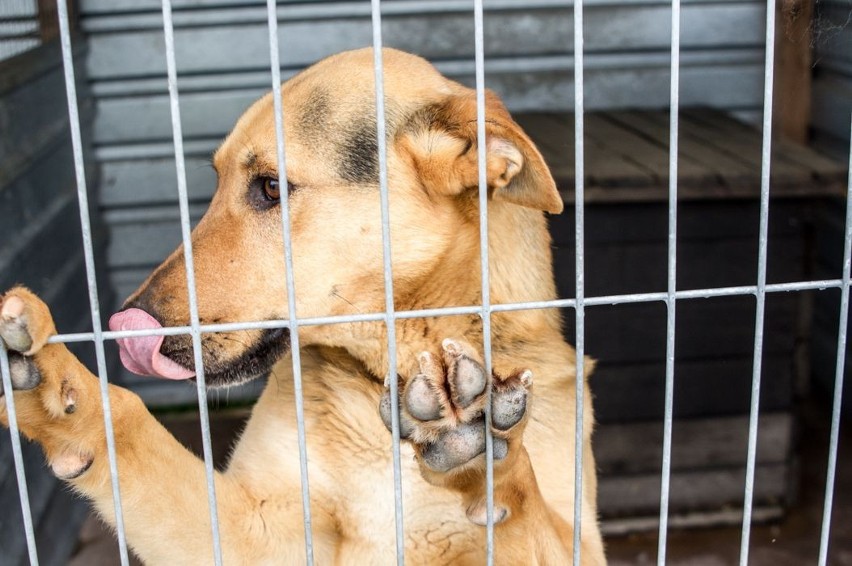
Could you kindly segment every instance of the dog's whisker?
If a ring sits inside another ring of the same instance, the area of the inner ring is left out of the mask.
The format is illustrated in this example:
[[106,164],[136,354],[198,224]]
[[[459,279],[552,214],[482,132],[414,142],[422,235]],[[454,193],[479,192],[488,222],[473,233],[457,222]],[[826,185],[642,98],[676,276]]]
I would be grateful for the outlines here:
[[343,296],[335,289],[331,292],[331,296],[333,296],[343,301],[355,309],[356,314],[362,314],[362,311],[352,302]]

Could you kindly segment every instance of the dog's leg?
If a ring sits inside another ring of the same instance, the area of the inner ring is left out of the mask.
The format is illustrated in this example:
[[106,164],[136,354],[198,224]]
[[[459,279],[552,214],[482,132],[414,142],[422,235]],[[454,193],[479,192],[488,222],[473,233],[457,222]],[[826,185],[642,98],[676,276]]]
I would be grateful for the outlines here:
[[[400,434],[414,446],[422,476],[430,483],[460,492],[470,520],[479,525],[486,525],[485,461],[482,455],[485,450],[485,426],[484,413],[488,378],[474,348],[461,341],[445,339],[440,357],[424,351],[419,357],[419,371],[413,378],[400,382]],[[572,527],[548,507],[538,487],[533,469],[522,439],[528,415],[533,376],[529,370],[519,369],[507,376],[492,375],[491,428],[493,434],[495,554],[498,563],[569,564],[571,559]],[[390,428],[390,398],[387,390],[381,400],[380,411],[385,424]]]
[[[10,349],[12,377],[18,424],[23,435],[40,443],[52,472],[92,501],[106,521],[115,526],[114,507],[98,380],[61,344],[45,344],[55,329],[47,306],[25,288],[15,288],[0,299],[0,335]],[[204,465],[153,418],[137,396],[126,389],[109,385],[124,522],[129,543],[147,564],[211,564],[213,549]],[[271,548],[268,540],[270,532],[259,503],[251,493],[226,475],[215,475],[223,553],[226,563],[259,563]],[[276,548],[283,560],[304,561],[299,497],[293,496],[292,529],[282,528],[275,536],[292,540],[291,549]],[[9,426],[5,400],[0,392],[0,423]],[[275,501],[276,506],[286,506],[289,502]]]

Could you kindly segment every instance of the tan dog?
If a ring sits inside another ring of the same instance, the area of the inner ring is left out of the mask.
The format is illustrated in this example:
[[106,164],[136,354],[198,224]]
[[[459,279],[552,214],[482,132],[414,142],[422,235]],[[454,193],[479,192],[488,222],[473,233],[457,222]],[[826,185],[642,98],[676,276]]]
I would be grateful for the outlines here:
[[[495,468],[495,559],[498,564],[570,564],[572,551],[574,494],[575,352],[563,339],[559,314],[553,310],[530,310],[493,315],[493,379],[480,366],[482,323],[476,315],[404,319],[396,324],[401,409],[405,558],[411,564],[483,564],[485,544],[483,411],[486,380],[492,379]],[[331,56],[283,85],[288,188],[278,187],[272,98],[269,94],[246,111],[213,158],[219,181],[214,201],[192,236],[201,323],[280,319],[288,317],[279,197],[290,199],[298,316],[307,317],[384,311],[372,49]],[[388,126],[388,157],[395,308],[401,310],[477,304],[481,301],[475,92],[441,76],[423,59],[388,49],[383,54]],[[382,322],[300,327],[314,550],[317,564],[391,564],[396,559],[391,439],[380,417],[389,420],[390,405],[383,382],[388,371],[386,332]],[[282,329],[203,334],[203,361],[208,385],[228,385],[272,373],[227,469],[215,476],[223,553],[226,564],[297,564],[305,560],[294,398],[288,333]],[[115,521],[97,380],[61,345],[43,345],[55,330],[46,306],[20,287],[2,297],[0,334],[13,351],[13,381],[21,391],[15,394],[21,431],[41,444],[55,473],[92,501],[108,523]],[[127,538],[140,557],[150,564],[209,564],[213,557],[203,463],[166,432],[132,392],[110,387]],[[556,294],[544,211],[558,213],[563,205],[542,157],[494,95],[487,94],[487,164],[491,301],[497,303],[554,299]],[[180,248],[153,273],[110,324],[115,329],[139,329],[188,324],[189,316],[183,256]],[[179,380],[194,376],[190,337],[121,340],[123,361],[131,370]],[[605,564],[596,515],[591,398],[587,388],[583,437],[582,564]]]

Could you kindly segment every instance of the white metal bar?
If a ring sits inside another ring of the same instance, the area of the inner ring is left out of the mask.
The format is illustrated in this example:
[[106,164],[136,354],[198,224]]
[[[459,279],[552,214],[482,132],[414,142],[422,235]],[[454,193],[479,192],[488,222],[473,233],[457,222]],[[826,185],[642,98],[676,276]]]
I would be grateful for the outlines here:
[[112,415],[100,312],[91,228],[86,177],[83,155],[81,130],[76,89],[76,82],[70,36],[70,29],[66,1],[56,0],[67,103],[78,198],[79,211],[83,244],[88,292],[99,382],[111,481],[117,535],[122,566],[127,566],[129,559],[126,540],[118,471]]
[[190,334],[192,339],[203,450],[213,542],[214,563],[218,566],[222,566],[222,556],[215,484],[215,472],[213,464],[209,417],[208,413],[205,376],[202,354],[201,336],[195,278],[187,189],[177,78],[173,23],[172,19],[171,0],[162,0],[163,24],[165,39],[168,85],[175,155],[182,238],[190,313]]
[[396,351],[396,323],[393,287],[388,183],[386,135],[386,124],[382,48],[381,9],[380,0],[371,0],[376,108],[378,162],[379,160],[379,182],[381,206],[383,257],[383,270],[385,294],[385,307],[384,318],[387,329],[388,351],[388,373],[386,377],[390,392],[392,445],[397,561],[399,566],[404,565],[404,536],[399,418],[399,400]]
[[574,110],[575,176],[575,298],[576,325],[575,346],[576,350],[575,405],[575,425],[574,488],[573,532],[573,566],[581,566],[581,531],[583,495],[583,439],[585,370],[584,366],[585,312],[584,228],[584,64],[584,54],[583,0],[574,0],[574,70],[575,92]]
[[668,258],[666,345],[666,365],[664,413],[664,431],[661,478],[660,515],[657,566],[665,566],[669,509],[672,435],[675,366],[676,288],[677,238],[677,210],[679,115],[680,25],[680,0],[672,0],[671,27],[670,139],[669,144]]
[[297,424],[303,518],[305,534],[306,562],[310,566],[314,563],[309,481],[307,455],[299,334],[299,324],[296,312],[296,303],[291,230],[286,163],[285,143],[278,34],[278,24],[275,0],[267,0],[267,5],[273,99],[275,123],[280,206],[283,240],[284,244],[289,324]]
[[0,338],[0,374],[2,374],[2,381],[9,424],[9,429],[15,470],[29,560],[32,566],[38,566],[39,563],[35,538],[27,484],[24,465],[16,411],[7,350],[2,340]]
[[742,534],[740,553],[740,565],[745,566],[748,562],[756,457],[763,346],[766,288],[769,201],[771,156],[774,72],[775,4],[775,0],[767,0],[766,22],[763,117],[763,129],[761,168],[760,215],[755,326],[753,369],[749,424],[747,461],[745,483]]
[[[755,286],[676,291],[677,147],[680,1],[672,0],[672,82],[670,128],[669,243],[668,289],[663,293],[629,294],[586,298],[584,286],[584,171],[583,22],[582,0],[574,4],[575,147],[576,299],[491,305],[489,293],[484,78],[483,17],[482,0],[474,0],[480,205],[480,234],[483,301],[477,306],[395,312],[393,297],[384,102],[380,0],[372,0],[380,190],[381,194],[386,308],[383,313],[300,319],[296,316],[289,217],[285,196],[282,200],[282,227],[286,256],[289,315],[287,320],[200,325],[191,244],[170,0],[162,0],[170,97],[190,311],[190,325],[149,331],[102,332],[100,321],[78,113],[66,7],[61,0],[58,4],[63,52],[93,324],[93,332],[54,336],[50,343],[92,341],[96,345],[122,564],[128,563],[103,349],[103,340],[135,336],[191,334],[193,343],[216,565],[222,562],[201,343],[201,333],[254,328],[290,328],[294,346],[293,363],[296,384],[303,505],[308,561],[312,562],[310,511],[297,327],[304,325],[384,320],[388,330],[388,376],[391,389],[397,558],[399,565],[404,562],[399,431],[395,320],[415,317],[477,313],[482,315],[486,370],[491,372],[490,313],[525,309],[575,307],[577,358],[575,456],[574,564],[580,564],[584,391],[584,318],[586,306],[662,301],[667,303],[666,401],[658,563],[665,563],[671,447],[672,397],[674,375],[675,305],[681,299],[747,295],[756,295],[755,340],[748,455],[740,564],[747,564],[752,509],[766,293],[841,287],[841,306],[836,382],[819,564],[826,562],[835,474],[848,314],[852,236],[852,207],[847,206],[847,217],[843,275],[841,280],[806,281],[772,285],[766,284],[773,75],[774,1],[768,2],[767,17],[758,281]],[[279,172],[281,188],[287,187],[275,9],[274,0],[268,2]],[[31,563],[38,563],[14,411],[14,396],[9,394],[6,399],[13,439],[13,448]],[[493,440],[486,426],[487,487],[487,562],[493,563]],[[0,366],[5,391],[12,391],[6,349],[0,348]],[[490,423],[490,402],[485,409]]]
[[[852,147],[850,147],[849,170],[843,263],[837,351],[834,394],[830,432],[828,461],[827,465],[825,497],[821,530],[818,565],[823,566],[827,563],[837,460],[844,379],[848,322],[850,282],[850,269],[852,265]],[[852,140],[852,125],[849,132]]]
[[[487,155],[484,59],[484,17],[482,0],[474,0],[475,81],[477,113],[477,157],[478,179],[481,285],[481,309],[480,314],[483,326],[483,357],[486,376],[492,376],[491,314],[488,227],[488,192],[486,171]],[[486,385],[485,419],[486,499],[486,565],[491,566],[494,561],[494,512],[493,439],[491,427],[491,406],[492,382],[488,378]]]
[[[668,300],[668,292],[658,292],[587,297],[584,302],[585,306],[596,306],[664,302]],[[756,295],[757,286],[738,286],[737,287],[711,288],[679,291],[675,292],[675,300],[704,299],[722,297]],[[226,332],[241,330],[285,328],[289,326],[289,319],[254,321],[200,325],[199,329],[203,333]],[[299,326],[307,326],[385,321],[386,315],[382,313],[298,318]],[[841,279],[832,279],[769,284],[765,288],[766,293],[781,292],[791,292],[839,288],[843,285]],[[481,312],[481,306],[462,306],[394,312],[394,318],[401,319],[477,314]],[[522,310],[553,308],[575,308],[576,299],[559,299],[557,300],[491,304],[491,312],[508,312]],[[191,334],[191,326],[176,326],[146,330],[106,331],[102,333],[105,340],[150,336]],[[94,341],[93,333],[69,333],[52,336],[47,343],[64,343]]]

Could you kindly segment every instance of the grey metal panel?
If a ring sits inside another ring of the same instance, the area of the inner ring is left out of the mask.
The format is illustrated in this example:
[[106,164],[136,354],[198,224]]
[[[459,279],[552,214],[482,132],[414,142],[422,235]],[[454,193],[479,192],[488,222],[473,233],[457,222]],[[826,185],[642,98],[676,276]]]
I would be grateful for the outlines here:
[[[107,260],[112,268],[122,268],[155,265],[165,259],[181,242],[180,222],[176,207],[172,206],[150,207],[145,209],[121,211],[121,214],[107,213],[104,218],[112,226],[110,243],[107,252]],[[199,219],[206,207],[202,204],[189,208],[193,223]]]
[[[655,108],[665,104],[668,100],[669,68],[663,57],[638,56],[621,62],[621,66],[605,57],[588,58],[586,91],[590,109],[627,106]],[[681,100],[687,105],[711,105],[723,107],[748,106],[761,89],[760,54],[749,50],[726,54],[724,58],[685,58],[681,76],[682,86]],[[563,110],[571,106],[573,98],[573,78],[570,58],[558,59],[540,60],[543,68],[524,71],[514,65],[493,65],[487,76],[488,87],[498,91],[511,110]],[[100,145],[155,140],[170,144],[169,100],[165,95],[142,97],[105,98],[101,101],[95,133],[96,142]],[[190,138],[221,138],[229,131],[240,114],[268,88],[182,94],[181,105],[184,132]],[[463,83],[472,83],[472,75],[450,73]],[[453,71],[466,71],[467,64],[441,65]]]
[[47,143],[53,142],[63,129],[67,130],[67,112],[62,99],[55,96],[64,86],[62,75],[56,72],[49,72],[36,78],[25,88],[18,88],[5,93],[0,100],[0,129],[4,133],[0,138],[0,159],[4,176],[15,176],[17,168],[26,164]]
[[37,3],[33,0],[23,0],[11,1],[7,1],[0,5],[0,61],[7,59],[40,45],[39,28],[37,13]]
[[[268,69],[269,55],[264,23],[260,21],[226,26],[187,27],[176,31],[176,53],[179,73],[211,73],[237,69]],[[571,10],[544,9],[530,10],[520,5],[518,10],[494,12],[485,21],[485,48],[489,57],[529,55],[572,52]],[[604,51],[667,49],[670,35],[667,5],[636,5],[627,7],[611,6],[590,8],[585,16],[587,30],[586,47],[589,53]],[[468,12],[434,14],[417,13],[386,17],[383,23],[385,44],[435,59],[454,57],[473,58],[472,19]],[[162,29],[127,30],[122,26],[119,33],[96,33],[90,39],[92,53],[88,63],[88,74],[95,79],[165,75]],[[300,67],[339,51],[369,45],[371,40],[370,20],[367,16],[359,18],[283,21],[279,25],[280,57],[286,67]],[[758,46],[762,38],[761,8],[760,4],[744,3],[736,5],[688,5],[683,12],[683,44],[687,48]]]
[[818,138],[831,150],[841,145],[840,155],[848,156],[849,123],[852,112],[852,25],[850,25],[850,2],[839,0],[829,0],[817,4],[814,27],[815,33],[815,69],[812,99],[812,124]]
[[[0,204],[3,214],[0,230],[0,292],[17,283],[25,283],[49,303],[58,328],[68,332],[87,331],[91,321],[87,299],[73,166],[68,136],[67,111],[59,50],[52,46],[44,46],[0,64],[0,132]],[[41,564],[64,564],[77,539],[77,529],[82,519],[80,503],[73,501],[44,464],[44,459],[38,445],[24,445],[26,473],[29,487],[31,509]],[[0,522],[0,564],[19,564],[27,557],[16,484],[11,469],[8,436],[4,431],[0,441],[0,499],[4,512]],[[85,127],[92,118],[91,105],[80,107]],[[96,232],[98,248],[102,245],[102,232]],[[79,86],[84,93],[85,79],[81,77]],[[95,167],[89,167],[89,172],[94,182]],[[74,350],[87,358],[85,348]]]
[[[157,205],[162,204],[169,204],[173,206],[177,202],[176,193],[175,167],[173,158],[161,158],[112,161],[104,162],[102,169],[102,191],[101,206],[111,207],[148,203]],[[216,176],[207,153],[206,157],[187,157],[186,164],[189,196],[191,200],[208,200],[212,195],[216,186]]]
[[[160,11],[161,3],[156,0],[80,0],[78,4],[82,13],[89,15],[102,13],[110,15],[117,13],[143,11]],[[182,10],[228,6],[245,8],[264,5],[263,0],[175,0],[172,4],[175,15]],[[328,0],[278,0],[278,4],[305,3],[318,4],[330,2]],[[345,3],[345,0],[337,3]]]

